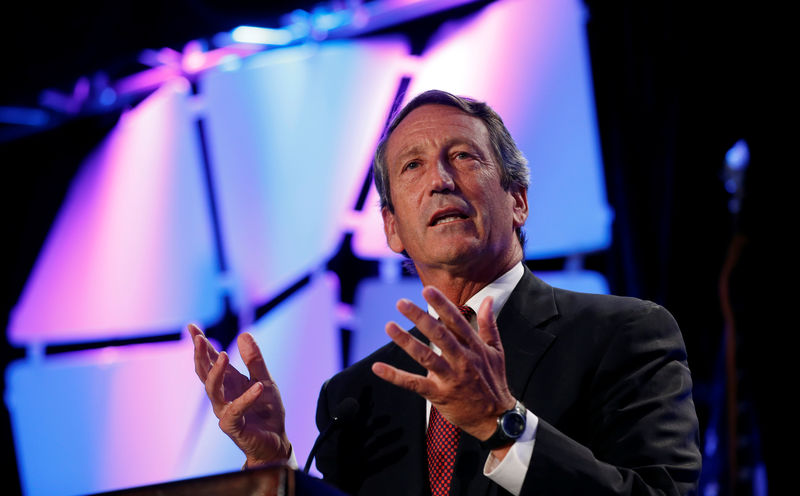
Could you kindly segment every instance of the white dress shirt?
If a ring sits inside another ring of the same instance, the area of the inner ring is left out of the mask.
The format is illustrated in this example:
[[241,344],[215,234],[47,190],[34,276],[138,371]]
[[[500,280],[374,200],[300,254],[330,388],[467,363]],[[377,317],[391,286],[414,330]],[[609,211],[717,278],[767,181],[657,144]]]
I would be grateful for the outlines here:
[[[519,495],[525,478],[532,454],[535,442],[536,429],[538,425],[538,417],[527,409],[525,430],[520,438],[513,444],[503,460],[499,460],[490,453],[485,463],[483,473],[506,490],[515,495]],[[518,262],[514,267],[471,297],[465,304],[471,308],[477,313],[484,299],[489,296],[493,296],[493,316],[497,316],[524,274],[523,262]],[[429,304],[427,312],[435,318],[438,318],[438,314]],[[430,417],[430,402],[426,400],[426,420]],[[477,319],[473,317],[470,323],[477,331]],[[432,343],[431,348],[438,354],[442,352]]]

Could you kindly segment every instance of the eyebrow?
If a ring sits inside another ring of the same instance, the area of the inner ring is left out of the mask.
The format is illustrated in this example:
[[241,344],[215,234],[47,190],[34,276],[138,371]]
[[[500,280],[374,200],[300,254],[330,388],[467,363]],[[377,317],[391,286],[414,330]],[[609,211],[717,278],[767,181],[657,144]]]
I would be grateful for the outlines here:
[[[460,138],[456,137],[449,140],[444,144],[444,148],[448,149],[460,145],[466,145],[475,151],[480,150],[475,141],[467,138]],[[418,155],[424,151],[424,145],[416,144],[403,150],[397,157],[398,162],[403,162],[414,155]]]
[[405,161],[408,157],[420,154],[424,148],[422,145],[417,144],[405,149],[397,156],[397,160],[401,162]]

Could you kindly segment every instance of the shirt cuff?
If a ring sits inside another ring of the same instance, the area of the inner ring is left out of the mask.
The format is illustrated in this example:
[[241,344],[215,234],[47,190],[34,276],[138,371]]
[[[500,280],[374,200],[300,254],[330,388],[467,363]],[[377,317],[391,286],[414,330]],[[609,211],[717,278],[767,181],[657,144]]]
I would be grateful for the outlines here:
[[295,470],[299,470],[299,468],[295,453],[292,445],[290,453],[290,456],[286,463],[291,469]]
[[538,417],[527,409],[526,418],[526,427],[524,432],[511,447],[502,461],[498,459],[490,452],[483,469],[483,474],[515,496],[519,496],[530,462],[535,442],[536,431],[538,426]]

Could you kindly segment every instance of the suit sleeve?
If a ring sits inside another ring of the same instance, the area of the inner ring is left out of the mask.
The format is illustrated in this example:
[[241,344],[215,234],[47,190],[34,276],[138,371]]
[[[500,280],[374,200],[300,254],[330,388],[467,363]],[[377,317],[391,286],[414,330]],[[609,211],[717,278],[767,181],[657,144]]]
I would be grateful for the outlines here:
[[[358,446],[363,446],[363,441],[358,430],[353,431],[348,424],[330,431],[328,437],[320,445],[316,455],[316,467],[323,476],[324,481],[349,494],[357,494],[361,475],[359,471],[363,466],[363,461],[358,450]],[[336,406],[343,398],[339,397],[332,391],[330,386],[332,378],[324,383],[321,389],[317,405],[316,420],[318,430],[321,434],[332,422],[331,413],[335,410]],[[342,442],[343,438],[350,442]]]
[[[338,439],[333,440],[329,438],[327,442],[322,443],[316,455],[316,464],[317,468],[324,476],[325,481],[338,486],[342,485],[341,475],[338,469],[340,464],[336,463],[337,456],[335,443]],[[316,421],[318,432],[323,432],[331,422],[330,408],[327,388],[330,381],[326,381],[323,385],[321,389],[317,404]],[[338,434],[334,432],[333,435]]]
[[698,424],[691,393],[692,384],[682,337],[673,317],[660,306],[642,301],[636,311],[624,313],[624,317],[596,325],[608,327],[607,337],[596,343],[586,343],[586,346],[599,346],[586,380],[587,386],[582,403],[586,418],[580,442],[540,417],[533,454],[521,494],[664,495],[694,494],[701,464],[698,443]]

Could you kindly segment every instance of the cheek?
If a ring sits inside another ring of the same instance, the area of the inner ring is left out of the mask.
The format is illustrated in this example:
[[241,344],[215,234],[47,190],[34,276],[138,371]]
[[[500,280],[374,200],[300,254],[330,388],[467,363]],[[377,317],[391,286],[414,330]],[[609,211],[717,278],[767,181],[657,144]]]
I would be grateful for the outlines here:
[[413,183],[408,180],[405,176],[401,178],[397,178],[393,181],[393,185],[390,190],[392,199],[395,206],[399,204],[408,204],[410,196],[413,196]]

